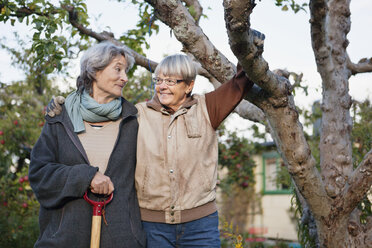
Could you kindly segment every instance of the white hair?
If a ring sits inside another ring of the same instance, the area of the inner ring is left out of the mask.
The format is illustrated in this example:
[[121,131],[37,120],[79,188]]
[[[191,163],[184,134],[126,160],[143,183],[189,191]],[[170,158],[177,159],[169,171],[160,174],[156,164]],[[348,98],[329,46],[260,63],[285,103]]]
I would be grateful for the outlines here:
[[157,77],[159,74],[163,74],[165,76],[181,76],[183,80],[185,80],[186,83],[190,83],[191,81],[195,80],[196,76],[196,69],[193,62],[188,56],[180,54],[174,54],[176,55],[171,55],[164,58],[163,59],[157,66],[154,73]]

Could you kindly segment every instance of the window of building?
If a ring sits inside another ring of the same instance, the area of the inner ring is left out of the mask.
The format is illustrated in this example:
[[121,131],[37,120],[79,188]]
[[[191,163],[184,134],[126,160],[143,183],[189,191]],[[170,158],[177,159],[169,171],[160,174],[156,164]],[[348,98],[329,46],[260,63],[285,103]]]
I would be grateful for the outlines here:
[[277,152],[272,152],[268,153],[263,153],[263,180],[264,194],[291,194],[291,188],[290,177],[287,169],[283,166],[283,162],[280,156]]

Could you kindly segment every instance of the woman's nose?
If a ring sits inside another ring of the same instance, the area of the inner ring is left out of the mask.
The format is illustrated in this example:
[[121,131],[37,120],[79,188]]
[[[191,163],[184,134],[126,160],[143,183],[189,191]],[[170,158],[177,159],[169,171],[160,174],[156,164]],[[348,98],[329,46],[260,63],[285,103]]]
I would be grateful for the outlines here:
[[126,82],[128,81],[128,78],[126,72],[125,71],[121,73],[120,76],[120,80]]

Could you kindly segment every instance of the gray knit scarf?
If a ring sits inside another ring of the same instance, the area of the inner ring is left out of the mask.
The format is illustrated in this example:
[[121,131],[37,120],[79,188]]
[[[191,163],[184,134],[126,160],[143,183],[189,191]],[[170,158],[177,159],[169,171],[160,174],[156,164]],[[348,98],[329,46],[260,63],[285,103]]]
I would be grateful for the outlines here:
[[113,100],[108,103],[104,104],[99,104],[84,90],[82,94],[79,92],[75,91],[68,95],[65,102],[65,106],[68,114],[73,124],[74,128],[74,132],[79,133],[85,131],[84,120],[90,122],[100,122],[112,120],[116,120],[120,117],[122,110],[122,103],[120,98]]

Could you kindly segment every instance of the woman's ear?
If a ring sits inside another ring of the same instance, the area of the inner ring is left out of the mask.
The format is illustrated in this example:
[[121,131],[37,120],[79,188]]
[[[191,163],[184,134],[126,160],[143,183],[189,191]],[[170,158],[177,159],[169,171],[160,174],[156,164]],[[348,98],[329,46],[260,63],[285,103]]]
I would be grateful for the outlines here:
[[194,86],[194,80],[192,80],[188,85],[188,86],[186,90],[186,94],[192,93],[191,92]]

